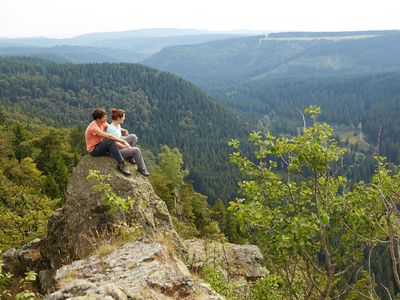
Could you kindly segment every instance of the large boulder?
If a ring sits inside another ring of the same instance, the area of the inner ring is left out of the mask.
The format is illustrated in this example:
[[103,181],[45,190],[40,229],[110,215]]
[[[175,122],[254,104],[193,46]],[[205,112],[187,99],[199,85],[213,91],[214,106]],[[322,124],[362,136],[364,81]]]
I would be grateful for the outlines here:
[[240,293],[245,299],[249,294],[249,282],[253,281],[267,274],[267,270],[261,265],[263,257],[259,248],[254,245],[240,245],[210,240],[194,239],[184,241],[188,254],[186,264],[190,270],[197,272],[210,266],[215,270],[219,271],[224,277],[226,282],[230,283],[236,293]]
[[247,281],[251,280],[255,280],[266,274],[266,269],[261,265],[263,257],[259,248],[254,245],[240,245],[229,243],[223,243],[210,240],[193,239],[189,240],[185,240],[184,243],[188,252],[188,257],[186,261],[188,267],[193,270],[197,270],[211,264],[217,266],[228,279],[234,279],[238,280],[243,279]]
[[[64,207],[53,214],[49,221],[47,237],[42,241],[41,248],[42,254],[48,261],[52,268],[57,268],[72,261],[86,257],[93,249],[93,240],[97,235],[102,234],[116,224],[121,223],[130,223],[134,221],[140,226],[148,237],[162,234],[173,243],[178,253],[185,254],[185,248],[174,228],[165,203],[155,193],[147,177],[140,175],[134,166],[130,167],[132,172],[132,176],[125,176],[117,170],[115,160],[108,157],[93,157],[88,155],[82,158],[79,164],[74,170],[69,182],[67,190],[67,197]],[[87,178],[90,170],[97,170],[102,175],[111,174],[110,184],[114,192],[124,199],[130,198],[135,201],[135,207],[127,212],[121,211],[114,216],[110,211],[110,207],[102,201],[103,193],[92,190],[95,183],[89,182]]]

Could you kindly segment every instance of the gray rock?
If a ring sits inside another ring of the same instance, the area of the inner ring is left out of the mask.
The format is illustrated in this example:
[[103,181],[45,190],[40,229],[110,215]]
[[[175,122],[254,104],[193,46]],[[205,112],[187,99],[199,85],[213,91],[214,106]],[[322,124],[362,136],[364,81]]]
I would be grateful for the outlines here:
[[84,296],[88,299],[107,299],[108,296],[112,299],[223,299],[206,285],[193,279],[190,273],[178,257],[169,251],[166,246],[154,241],[147,240],[129,243],[107,255],[103,257],[92,256],[84,260],[76,261],[59,269],[55,278],[60,290],[46,296],[46,300],[61,299],[73,299],[78,296]]
[[[43,255],[49,262],[51,268],[58,268],[64,264],[87,256],[94,249],[91,240],[95,232],[103,232],[118,222],[129,222],[136,220],[148,237],[162,234],[172,242],[178,253],[184,255],[186,250],[174,228],[165,203],[155,193],[148,179],[140,174],[131,166],[132,175],[128,177],[122,174],[117,170],[115,160],[108,157],[92,157],[88,155],[81,158],[80,162],[74,170],[69,182],[67,190],[67,197],[64,207],[56,212],[49,220],[48,235],[41,243],[41,250]],[[109,208],[102,200],[102,195],[93,191],[93,184],[88,182],[87,177],[90,170],[98,170],[102,175],[111,174],[112,178],[110,183],[114,191],[121,197],[126,199],[130,197],[136,201],[134,209],[126,213],[122,211],[115,215],[110,214]]]
[[189,268],[196,270],[202,268],[208,264],[215,264],[219,266],[231,277],[243,277],[252,280],[262,277],[266,273],[266,269],[261,264],[263,257],[258,247],[254,245],[240,245],[229,243],[222,243],[210,240],[192,239],[190,240],[185,240],[184,243],[188,252],[187,264]]
[[194,271],[198,271],[208,265],[212,265],[220,271],[224,276],[227,282],[234,282],[235,290],[242,295],[247,295],[249,290],[249,281],[253,281],[265,275],[267,271],[261,264],[263,257],[258,247],[253,245],[240,245],[228,243],[221,243],[216,241],[208,240],[193,239],[184,241],[184,243],[188,252],[187,266]]
[[17,276],[23,276],[27,270],[36,270],[40,269],[44,267],[43,260],[40,249],[40,239],[35,239],[18,249],[12,248],[4,252],[1,257],[5,266],[5,271],[13,274]]

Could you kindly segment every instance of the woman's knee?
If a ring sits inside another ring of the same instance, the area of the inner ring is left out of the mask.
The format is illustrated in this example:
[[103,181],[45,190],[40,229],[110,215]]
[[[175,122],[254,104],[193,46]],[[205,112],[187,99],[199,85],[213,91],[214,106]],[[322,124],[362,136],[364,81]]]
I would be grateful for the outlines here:
[[141,154],[141,152],[139,148],[137,147],[131,147],[132,153],[135,154]]
[[135,144],[138,142],[138,138],[136,134],[132,134],[132,138]]
[[138,138],[135,134],[132,134],[128,135],[125,139],[127,142],[133,146],[136,145],[137,141],[138,143]]

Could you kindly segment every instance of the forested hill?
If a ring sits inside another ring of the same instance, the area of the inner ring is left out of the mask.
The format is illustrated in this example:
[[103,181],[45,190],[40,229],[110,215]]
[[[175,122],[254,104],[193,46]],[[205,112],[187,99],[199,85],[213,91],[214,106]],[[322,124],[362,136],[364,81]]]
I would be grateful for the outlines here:
[[178,147],[184,155],[185,167],[189,169],[194,185],[198,190],[214,199],[218,197],[229,199],[235,190],[236,177],[228,161],[229,150],[227,144],[230,138],[241,136],[245,133],[246,127],[235,114],[225,109],[206,94],[190,83],[170,74],[158,71],[142,65],[128,64],[87,64],[79,65],[50,63],[36,59],[2,58],[0,62],[0,104],[6,107],[16,107],[26,114],[40,119],[53,126],[87,125],[91,118],[91,111],[96,107],[104,107],[109,110],[114,107],[125,108],[127,116],[125,126],[132,132],[137,133],[141,144],[157,152],[162,144]]
[[229,80],[234,80],[258,78],[285,77],[324,76],[392,71],[400,70],[400,31],[367,31],[365,32],[333,33],[314,33],[280,34],[265,36],[256,36],[209,42],[196,45],[178,46],[165,48],[158,53],[143,61],[145,64],[177,74],[203,87],[213,85],[215,81],[219,83]]

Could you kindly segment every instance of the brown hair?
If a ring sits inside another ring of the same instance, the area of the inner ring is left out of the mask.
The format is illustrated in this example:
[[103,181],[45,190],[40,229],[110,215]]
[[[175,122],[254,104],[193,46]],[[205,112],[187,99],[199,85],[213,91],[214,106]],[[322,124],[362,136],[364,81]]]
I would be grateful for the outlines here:
[[112,120],[117,120],[118,118],[122,118],[125,113],[126,112],[122,109],[115,109],[115,108],[111,110],[111,116]]
[[92,116],[94,120],[101,119],[105,114],[106,116],[106,111],[102,108],[98,108],[96,109],[92,112]]

